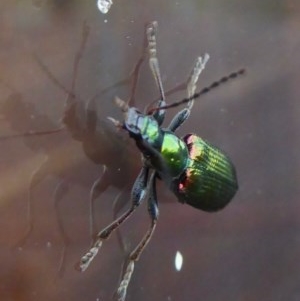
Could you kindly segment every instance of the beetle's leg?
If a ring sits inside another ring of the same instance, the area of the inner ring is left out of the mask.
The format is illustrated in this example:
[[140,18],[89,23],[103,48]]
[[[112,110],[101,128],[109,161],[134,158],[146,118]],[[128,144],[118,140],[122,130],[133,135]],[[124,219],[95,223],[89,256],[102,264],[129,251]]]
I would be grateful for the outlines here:
[[167,128],[169,130],[173,132],[174,132],[187,120],[190,115],[190,111],[188,108],[184,108],[184,109],[178,112],[172,119],[170,123]]
[[[190,97],[195,94],[195,93],[197,86],[198,79],[200,75],[204,69],[209,59],[209,55],[206,53],[202,59],[202,57],[198,57],[195,64],[193,69],[189,77],[187,87],[187,96]],[[192,101],[188,102],[187,107],[190,111],[191,110],[194,102],[194,100],[190,100]]]
[[[187,96],[190,97],[195,93],[197,82],[199,77],[201,73],[204,69],[207,62],[209,58],[209,54],[205,54],[203,58],[202,57],[198,57],[195,64],[193,69],[188,79],[187,86]],[[184,109],[177,113],[173,118],[168,127],[169,131],[175,132],[188,118],[190,114],[194,101],[195,100],[191,100]]]
[[[161,77],[158,60],[157,57],[157,45],[156,40],[157,26],[158,26],[156,21],[149,23],[146,28],[147,39],[148,43],[149,63],[150,68],[152,72],[154,79],[159,91],[160,98],[157,103],[157,107],[165,106],[166,104],[165,100],[165,96],[163,87]],[[156,111],[153,115],[156,120],[157,120],[160,126],[163,122],[165,115],[165,111],[163,110],[158,110],[160,111]]]
[[131,194],[131,199],[132,203],[130,208],[114,221],[108,226],[99,232],[93,245],[87,253],[82,257],[80,261],[75,267],[80,271],[85,271],[98,252],[101,247],[104,240],[108,239],[112,232],[115,230],[133,213],[143,200],[147,193],[146,189],[147,189],[148,176],[149,172],[149,168],[144,166],[141,171],[136,180],[133,186]]
[[95,201],[102,193],[106,191],[107,188],[111,185],[111,181],[108,177],[107,170],[107,168],[104,164],[103,169],[102,176],[95,181],[90,191],[90,235],[93,243],[97,233],[96,232],[95,218],[94,215],[95,210],[94,206]]
[[130,97],[127,103],[130,106],[135,106],[135,96],[139,74],[141,66],[144,61],[147,54],[147,32],[145,28],[143,43],[143,46],[142,53],[139,59],[135,65],[133,70],[131,73],[130,78],[132,78],[132,82],[131,89]]
[[33,229],[33,225],[34,221],[33,221],[32,202],[33,198],[32,197],[33,191],[36,186],[48,175],[50,174],[49,164],[48,160],[48,156],[43,163],[34,171],[31,177],[29,186],[28,190],[27,207],[27,228],[22,238],[17,242],[16,246],[19,247],[23,246],[31,233]]
[[[94,215],[95,211],[94,204],[95,206],[95,200],[112,184],[112,179],[109,178],[106,166],[103,166],[103,173],[101,177],[95,181],[91,189],[90,194],[90,234],[92,241],[92,245],[97,234],[96,231],[96,224]],[[125,205],[130,197],[129,189],[127,187],[121,191],[116,197],[113,203],[113,220],[117,220],[117,215]],[[117,229],[117,236],[120,247],[126,253],[126,245],[121,236],[119,229]]]
[[157,174],[153,173],[150,179],[148,184],[150,188],[149,194],[148,205],[148,211],[151,219],[151,223],[150,227],[145,235],[132,253],[130,254],[128,263],[124,274],[119,286],[117,290],[117,296],[119,301],[124,301],[126,296],[127,288],[131,279],[134,269],[135,262],[138,261],[141,254],[149,242],[152,236],[155,229],[158,216],[158,208],[156,190],[156,175]]
[[53,194],[54,200],[54,204],[59,231],[61,235],[63,241],[63,245],[60,262],[58,270],[59,276],[62,276],[64,272],[65,267],[65,263],[66,253],[69,243],[69,240],[66,234],[64,229],[63,224],[59,210],[59,204],[63,197],[65,196],[69,189],[69,186],[67,182],[63,179],[57,184]]

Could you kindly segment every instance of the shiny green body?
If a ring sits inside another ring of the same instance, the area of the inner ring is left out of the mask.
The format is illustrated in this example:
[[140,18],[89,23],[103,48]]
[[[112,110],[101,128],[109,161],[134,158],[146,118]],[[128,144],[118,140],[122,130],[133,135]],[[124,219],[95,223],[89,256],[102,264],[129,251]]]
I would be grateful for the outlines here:
[[235,194],[238,188],[235,169],[231,161],[228,156],[218,149],[205,141],[196,135],[186,135],[183,140],[185,141],[189,151],[189,157],[187,167],[181,175],[179,179],[174,181],[172,189],[173,191],[181,202],[186,203],[194,207],[207,211],[216,211],[221,209],[228,204]]
[[151,116],[145,116],[140,119],[141,139],[142,143],[138,145],[146,158],[149,166],[155,169],[160,178],[164,181],[169,188],[177,197],[180,202],[185,203],[202,210],[211,212],[219,210],[226,206],[236,193],[238,187],[235,169],[229,157],[217,148],[195,135],[189,134],[182,139],[178,137],[172,132],[161,128]]

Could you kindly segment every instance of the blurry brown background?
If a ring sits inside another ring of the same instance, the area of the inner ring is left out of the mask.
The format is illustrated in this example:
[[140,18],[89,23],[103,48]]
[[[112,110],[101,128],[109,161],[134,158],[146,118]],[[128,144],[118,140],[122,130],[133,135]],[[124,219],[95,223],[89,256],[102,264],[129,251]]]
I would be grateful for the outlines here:
[[[247,67],[247,75],[213,92],[195,104],[191,117],[178,133],[195,132],[225,150],[235,163],[239,178],[240,189],[231,204],[224,210],[215,214],[208,214],[177,203],[175,197],[159,189],[160,217],[155,235],[139,261],[128,290],[127,300],[156,300],[255,301],[300,300],[300,235],[299,134],[300,122],[299,89],[300,71],[299,48],[300,8],[299,1],[222,0],[169,0],[161,1],[115,0],[108,14],[104,15],[97,9],[96,0],[53,0],[29,1],[0,0],[0,102],[5,100],[12,92],[4,83],[21,93],[24,102],[34,104],[38,111],[58,124],[64,109],[65,94],[50,81],[33,59],[31,53],[35,52],[65,86],[70,86],[73,59],[80,42],[82,22],[86,20],[92,31],[81,63],[76,93],[84,100],[128,75],[141,51],[145,21],[157,20],[159,25],[158,42],[158,53],[164,85],[167,89],[185,80],[196,57],[208,51],[211,58],[199,82],[204,85],[241,67]],[[0,300],[109,300],[117,285],[123,257],[114,236],[105,244],[89,270],[82,274],[74,270],[73,265],[87,249],[90,243],[88,231],[88,185],[71,184],[68,195],[60,205],[65,230],[70,240],[65,273],[61,279],[57,276],[62,244],[56,221],[52,195],[58,180],[50,176],[34,190],[34,231],[21,250],[11,248],[22,235],[26,226],[26,199],[30,176],[43,160],[43,155],[27,148],[22,139],[1,141],[0,173]],[[149,223],[145,205],[141,207],[131,221],[122,226],[122,232],[133,247],[143,235]],[[137,103],[141,108],[158,95],[146,63],[139,84]],[[111,204],[117,191],[111,188],[96,203],[98,228],[102,227],[112,220]],[[130,88],[117,88],[97,101],[99,116],[119,116],[112,103],[113,96],[128,97]],[[85,162],[85,169],[80,171],[91,184],[101,171],[101,167]],[[181,272],[174,271],[174,257],[178,249],[183,254],[184,262]],[[15,133],[7,122],[0,120],[0,136]],[[184,97],[183,92],[169,98],[169,102]]]

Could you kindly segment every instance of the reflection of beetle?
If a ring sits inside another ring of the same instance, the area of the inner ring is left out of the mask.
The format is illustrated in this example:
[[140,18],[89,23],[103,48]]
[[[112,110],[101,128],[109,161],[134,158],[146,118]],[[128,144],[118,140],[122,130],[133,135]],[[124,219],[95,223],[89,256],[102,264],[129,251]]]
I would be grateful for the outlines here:
[[[77,100],[73,92],[77,75],[78,65],[84,49],[89,30],[88,26],[84,23],[83,27],[82,42],[74,61],[74,70],[71,91],[69,91],[58,82],[39,58],[35,56],[36,61],[54,83],[65,91],[68,95],[66,102],[66,107],[62,117],[63,126],[59,127],[47,116],[39,112],[32,103],[25,103],[22,99],[21,94],[15,91],[15,89],[3,82],[13,93],[4,101],[0,105],[0,113],[2,117],[17,134],[2,136],[1,141],[16,137],[22,137],[25,145],[34,152],[38,152],[46,156],[44,160],[33,173],[29,182],[28,205],[28,224],[24,234],[16,246],[23,246],[33,229],[32,196],[34,188],[49,175],[54,175],[60,179],[54,192],[55,207],[60,233],[64,243],[61,263],[63,263],[68,240],[63,227],[62,216],[59,212],[58,204],[67,193],[69,184],[73,182],[91,188],[90,195],[90,226],[91,236],[95,236],[94,209],[94,201],[111,186],[117,188],[120,192],[115,199],[113,206],[114,219],[130,198],[131,186],[141,165],[139,161],[135,159],[138,154],[133,144],[112,125],[110,121],[98,117],[94,106],[95,96],[89,102],[86,109],[81,102]],[[89,176],[92,167],[86,159],[86,156],[93,163],[97,165],[103,165],[103,171],[100,177],[92,184],[93,177]],[[141,62],[138,62],[137,66],[129,78],[113,86],[130,83],[132,78],[136,77]],[[70,135],[82,145],[83,152],[71,139]],[[119,235],[120,246],[125,250],[125,246]],[[98,94],[100,95],[111,88],[107,88]],[[65,147],[59,147],[62,143]]]
[[[116,103],[124,113],[124,121],[120,122],[110,117],[108,118],[119,128],[124,129],[135,142],[142,155],[143,166],[132,188],[131,197],[131,207],[123,214],[99,233],[92,247],[81,259],[77,266],[80,271],[84,271],[89,265],[98,252],[104,240],[108,238],[135,210],[146,197],[148,201],[148,208],[151,224],[146,234],[131,254],[121,282],[117,290],[118,300],[124,300],[129,282],[134,268],[134,262],[138,260],[142,252],[149,241],[154,231],[158,217],[158,202],[156,192],[156,179],[161,179],[176,196],[180,202],[189,204],[198,209],[212,212],[221,209],[228,204],[235,194],[238,188],[235,169],[229,158],[221,151],[194,134],[188,134],[182,139],[176,136],[175,132],[189,117],[193,104],[194,99],[225,82],[245,72],[241,70],[231,74],[214,83],[200,92],[195,94],[196,84],[199,76],[209,58],[208,55],[199,58],[189,79],[188,88],[188,98],[168,106],[165,102],[165,97],[161,80],[158,62],[156,55],[156,38],[157,22],[151,22],[146,28],[146,34],[148,43],[149,63],[160,93],[160,98],[156,107],[148,110],[145,115],[134,107],[130,107],[127,103],[116,97]],[[167,128],[161,128],[165,115],[165,109],[177,106],[183,103],[187,103],[187,107],[176,114]]]

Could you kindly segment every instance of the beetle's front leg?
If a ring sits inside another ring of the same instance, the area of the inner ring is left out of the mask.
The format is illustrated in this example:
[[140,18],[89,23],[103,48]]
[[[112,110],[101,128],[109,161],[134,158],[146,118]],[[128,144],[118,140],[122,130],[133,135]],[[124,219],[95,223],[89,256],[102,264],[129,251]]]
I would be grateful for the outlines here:
[[[147,25],[146,30],[148,44],[149,60],[149,66],[151,70],[157,87],[158,87],[160,98],[157,104],[157,107],[165,106],[166,104],[165,100],[165,96],[163,87],[161,77],[158,60],[157,57],[156,39],[157,27],[157,23],[158,22],[154,21]],[[161,111],[156,111],[153,116],[157,121],[160,126],[163,122],[165,117],[165,111],[163,110],[159,110]]]
[[[203,58],[202,57],[198,57],[190,75],[187,84],[187,96],[190,97],[195,93],[197,81],[201,73],[204,69],[208,60],[209,60],[209,55],[205,54]],[[190,114],[193,104],[194,100],[191,100],[184,109],[177,113],[173,118],[168,127],[169,131],[175,132],[188,118]]]

